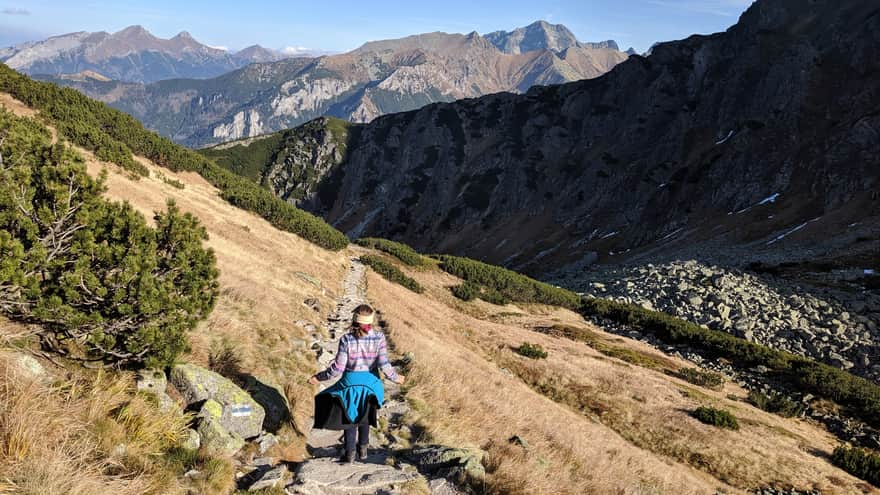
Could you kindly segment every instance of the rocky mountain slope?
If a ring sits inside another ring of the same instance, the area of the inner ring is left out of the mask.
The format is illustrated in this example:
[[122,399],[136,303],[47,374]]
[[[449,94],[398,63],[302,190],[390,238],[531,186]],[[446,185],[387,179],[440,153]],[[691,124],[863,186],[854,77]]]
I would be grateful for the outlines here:
[[201,44],[185,31],[170,39],[157,38],[141,26],[130,26],[115,33],[99,32],[76,32],[0,49],[0,60],[10,67],[27,74],[60,75],[92,71],[114,80],[145,83],[174,78],[207,78],[214,77],[256,62],[270,62],[285,58],[281,53],[254,45],[233,53]]
[[380,115],[414,109],[433,102],[454,100],[501,92],[523,92],[535,85],[554,84],[599,76],[628,57],[613,45],[533,40],[526,51],[507,52],[500,50],[486,38],[475,32],[468,34],[427,33],[399,39],[370,42],[348,53],[314,58],[300,58],[253,65],[213,79],[162,81],[146,85],[113,81],[49,79],[70,86],[135,116],[151,129],[189,146],[200,146],[267,133],[291,127],[323,115],[333,116],[356,122],[367,122]]
[[554,25],[544,21],[538,21],[528,26],[521,27],[511,31],[496,31],[483,36],[502,52],[515,54],[542,49],[548,49],[557,53],[562,52],[570,47],[591,48],[607,48],[620,50],[615,41],[611,40],[599,42],[583,43],[578,41],[573,33],[566,26],[559,24]]
[[[346,156],[299,150],[296,140],[285,140],[261,174],[277,194],[319,213],[352,236],[369,235],[399,239],[427,252],[455,252],[545,275],[554,268],[575,275],[593,263],[688,257],[725,264],[860,255],[865,268],[877,268],[880,203],[877,192],[880,169],[880,87],[875,83],[880,69],[880,12],[874,2],[759,0],[727,32],[656,45],[649,57],[633,56],[602,77],[558,86],[536,87],[521,95],[498,94],[381,117],[367,125],[341,129],[313,129],[300,146],[310,150],[316,142],[346,142]],[[329,164],[313,158],[329,156]]]

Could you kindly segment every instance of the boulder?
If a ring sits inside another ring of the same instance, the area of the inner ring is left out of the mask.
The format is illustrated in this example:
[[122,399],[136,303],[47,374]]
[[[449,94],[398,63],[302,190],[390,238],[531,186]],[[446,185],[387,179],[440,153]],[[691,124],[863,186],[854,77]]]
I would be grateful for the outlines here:
[[[178,389],[189,407],[204,401],[211,401],[217,406],[212,405],[211,416],[226,430],[243,438],[250,438],[258,436],[261,432],[265,414],[264,409],[246,392],[229,380],[214,372],[191,364],[179,364],[172,369],[171,376],[172,384]],[[208,402],[202,408],[207,406]]]
[[220,419],[223,412],[223,406],[210,398],[203,405],[199,413],[199,423],[198,432],[200,439],[201,446],[205,448],[208,453],[216,455],[231,456],[238,452],[245,444],[245,440],[239,435],[226,429],[221,423]]
[[162,411],[167,411],[175,406],[173,399],[166,393],[167,379],[163,370],[150,368],[146,369],[142,369],[137,372],[136,385],[138,392],[140,392],[152,395],[157,399],[159,407]]
[[180,443],[180,447],[185,449],[192,450],[198,450],[201,445],[201,439],[199,433],[195,430],[191,429],[187,429]]
[[286,395],[281,387],[270,383],[264,382],[249,374],[244,381],[243,387],[251,397],[255,401],[263,408],[265,415],[263,422],[263,429],[272,432],[277,432],[285,421],[290,418],[290,410],[288,401]]
[[48,379],[48,373],[39,361],[31,355],[21,352],[3,352],[2,356],[11,366],[13,370],[33,380],[43,381]]
[[484,479],[486,473],[483,463],[486,455],[484,451],[462,448],[458,448],[436,445],[413,449],[410,456],[421,470],[431,473],[442,473],[443,476],[452,478],[461,483]]
[[256,479],[248,488],[248,492],[252,492],[260,490],[266,490],[275,488],[283,485],[284,480],[287,476],[288,472],[286,465],[281,465],[268,470],[258,470],[255,477]]

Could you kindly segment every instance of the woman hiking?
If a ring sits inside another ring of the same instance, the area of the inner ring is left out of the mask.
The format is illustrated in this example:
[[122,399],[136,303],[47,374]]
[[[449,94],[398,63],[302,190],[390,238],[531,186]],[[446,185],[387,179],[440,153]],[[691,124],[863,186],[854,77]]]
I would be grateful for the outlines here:
[[341,460],[350,463],[354,461],[356,454],[358,459],[366,458],[369,439],[370,426],[377,426],[377,410],[384,402],[384,389],[378,373],[379,368],[389,380],[403,385],[405,377],[394,370],[387,357],[387,343],[383,333],[374,328],[375,311],[368,305],[364,304],[355,308],[350,332],[341,337],[335,359],[327,369],[314,375],[309,381],[313,385],[342,375],[342,379],[315,396],[315,413],[314,428],[344,430],[344,454]]

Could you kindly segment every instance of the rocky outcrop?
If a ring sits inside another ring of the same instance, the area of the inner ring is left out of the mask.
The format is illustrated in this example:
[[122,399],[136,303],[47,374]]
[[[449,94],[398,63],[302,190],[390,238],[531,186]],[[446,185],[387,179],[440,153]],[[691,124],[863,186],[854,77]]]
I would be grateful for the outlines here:
[[661,311],[778,349],[813,358],[876,380],[880,378],[880,295],[858,290],[813,295],[807,287],[784,280],[688,261],[615,270],[609,269],[592,273],[594,281],[582,288],[587,294],[640,305]]
[[208,427],[212,436],[217,433],[216,425],[243,439],[255,437],[261,433],[266,412],[250,395],[228,379],[212,371],[188,363],[174,366],[171,372],[171,381],[183,397],[188,407],[201,403],[200,417],[204,418],[201,424],[210,423]]
[[[57,83],[70,86],[135,116],[148,127],[183,144],[198,147],[293,127],[323,115],[366,123],[380,115],[414,109],[437,101],[447,101],[505,91],[521,92],[536,84],[553,84],[599,76],[628,56],[609,45],[558,43],[549,38],[523,47],[524,53],[505,53],[477,33],[463,34],[427,33],[399,39],[370,42],[348,53],[312,58],[305,57],[252,65],[209,80],[190,80],[160,81],[148,85],[55,77],[48,77]],[[564,52],[555,49],[564,45]]]
[[[880,223],[880,199],[876,194],[880,172],[880,130],[880,92],[873,76],[880,71],[880,23],[873,2],[758,0],[724,33],[658,44],[647,58],[634,55],[602,77],[556,86],[534,87],[523,95],[505,94],[431,105],[416,111],[380,117],[359,129],[333,179],[332,193],[313,196],[312,209],[349,234],[387,237],[406,242],[422,251],[464,254],[540,275],[552,268],[576,269],[592,262],[608,263],[660,254],[735,263],[776,257],[816,257],[876,249]],[[288,191],[283,184],[275,184],[280,196]]]
[[261,182],[268,185],[280,196],[290,202],[297,204],[318,194],[318,187],[335,167],[344,159],[349,139],[349,124],[343,121],[326,117],[322,117],[285,133],[281,143],[272,154],[277,158],[272,162],[267,164],[262,173]]

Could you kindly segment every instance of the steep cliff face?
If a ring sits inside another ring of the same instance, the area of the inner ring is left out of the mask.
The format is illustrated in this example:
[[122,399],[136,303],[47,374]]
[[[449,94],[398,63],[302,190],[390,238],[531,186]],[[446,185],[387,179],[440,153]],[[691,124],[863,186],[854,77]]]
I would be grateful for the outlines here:
[[182,80],[162,81],[147,85],[54,77],[49,79],[75,88],[135,116],[150,128],[186,145],[203,146],[289,128],[323,115],[333,116],[356,122],[368,122],[380,115],[414,109],[435,102],[441,102],[505,91],[522,92],[537,84],[555,84],[599,76],[627,58],[626,54],[608,46],[576,43],[557,53],[537,42],[528,52],[504,53],[477,33],[463,34],[427,33],[399,39],[370,42],[349,53],[316,58],[300,58],[253,65],[210,80]]
[[[810,256],[873,245],[863,241],[877,234],[880,217],[877,195],[880,148],[880,6],[870,1],[758,0],[728,32],[657,45],[649,57],[634,56],[603,77],[552,87],[534,87],[524,95],[498,94],[381,117],[360,128],[335,168],[331,193],[306,195],[305,203],[351,234],[379,235],[405,241],[422,250],[463,253],[525,269],[576,268],[593,261],[610,261],[657,254],[726,257],[733,261],[793,256]],[[286,186],[273,181],[279,194],[288,194]]]

